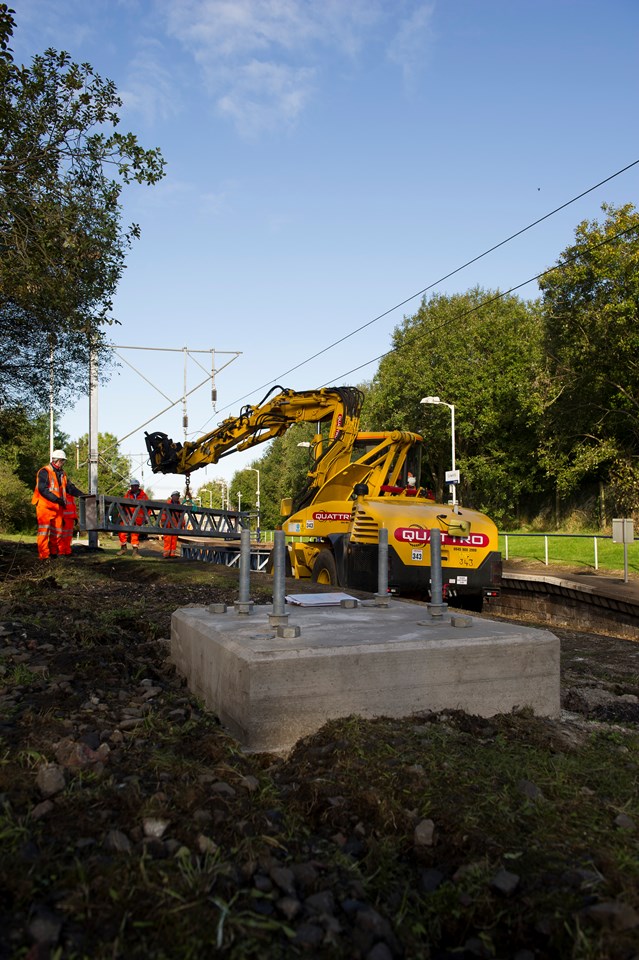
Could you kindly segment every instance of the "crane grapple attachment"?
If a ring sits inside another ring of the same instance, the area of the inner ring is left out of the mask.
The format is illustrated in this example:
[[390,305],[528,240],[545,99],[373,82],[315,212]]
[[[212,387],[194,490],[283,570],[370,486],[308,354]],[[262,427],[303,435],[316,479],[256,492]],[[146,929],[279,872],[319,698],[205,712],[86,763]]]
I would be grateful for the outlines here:
[[179,473],[179,456],[183,444],[173,442],[167,434],[159,432],[145,433],[145,440],[153,473]]

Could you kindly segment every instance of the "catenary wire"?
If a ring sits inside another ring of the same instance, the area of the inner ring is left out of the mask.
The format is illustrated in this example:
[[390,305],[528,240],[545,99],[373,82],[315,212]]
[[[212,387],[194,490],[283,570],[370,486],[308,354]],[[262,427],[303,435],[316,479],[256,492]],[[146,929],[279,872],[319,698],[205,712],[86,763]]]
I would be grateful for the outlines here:
[[[466,262],[380,314],[300,362],[272,379],[257,387],[221,408],[216,413],[236,408],[237,404],[256,393],[265,389],[273,383],[280,382],[287,376],[387,316],[418,297],[422,296],[439,284],[452,277],[556,214],[639,164],[638,158],[552,210]],[[519,289],[538,278],[534,277],[512,288],[512,290]],[[371,360],[347,373],[352,373],[376,361]],[[200,431],[202,433],[210,419]]]
[[[429,328],[428,332],[430,336],[439,332],[454,323],[458,323],[466,317],[473,314],[521,289],[527,285],[569,265],[575,261],[580,254],[580,251],[536,275],[524,281],[496,294],[439,324],[438,326]],[[319,385],[324,388],[334,381],[340,382],[343,378],[361,370],[373,363],[378,362],[389,356],[415,344],[424,334],[424,330],[414,331],[414,337],[407,336],[404,342],[342,374],[338,377]],[[637,226],[633,225],[591,246],[591,250],[595,250],[615,241],[626,234],[637,231]]]

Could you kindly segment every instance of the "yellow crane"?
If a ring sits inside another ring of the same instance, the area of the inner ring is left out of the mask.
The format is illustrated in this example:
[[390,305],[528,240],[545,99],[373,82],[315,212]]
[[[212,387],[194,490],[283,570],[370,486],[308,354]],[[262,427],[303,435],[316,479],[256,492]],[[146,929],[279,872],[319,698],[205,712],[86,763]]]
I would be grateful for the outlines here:
[[378,535],[381,528],[388,529],[389,553],[388,585],[393,593],[427,599],[430,595],[430,530],[440,529],[444,596],[453,604],[479,610],[485,597],[498,595],[501,578],[501,556],[498,549],[498,531],[493,521],[480,512],[454,504],[437,503],[431,493],[421,486],[422,436],[408,431],[359,432],[363,394],[356,387],[342,386],[299,392],[275,386],[260,405],[243,407],[238,416],[225,419],[217,428],[192,442],[175,443],[162,433],[147,434],[146,440],[152,471],[186,475],[231,453],[248,449],[285,433],[293,424],[307,422],[317,423],[306,486],[298,498],[281,501],[282,529],[291,537],[305,538],[288,543],[289,574],[347,588],[376,591],[378,578]]

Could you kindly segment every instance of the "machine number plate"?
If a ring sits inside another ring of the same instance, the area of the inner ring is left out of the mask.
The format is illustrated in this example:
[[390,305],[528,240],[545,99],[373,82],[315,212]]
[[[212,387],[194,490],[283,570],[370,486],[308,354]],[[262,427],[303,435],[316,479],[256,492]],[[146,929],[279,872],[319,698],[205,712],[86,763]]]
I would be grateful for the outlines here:
[[421,550],[413,549],[411,555],[411,559],[414,561],[422,561],[423,557],[423,551]]

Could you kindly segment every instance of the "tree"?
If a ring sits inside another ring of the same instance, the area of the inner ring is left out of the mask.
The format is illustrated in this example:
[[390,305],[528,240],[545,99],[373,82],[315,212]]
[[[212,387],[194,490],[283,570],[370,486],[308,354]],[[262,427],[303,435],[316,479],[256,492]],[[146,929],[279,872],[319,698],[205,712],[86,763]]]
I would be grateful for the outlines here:
[[558,266],[541,280],[549,388],[546,428],[543,440],[543,463],[561,495],[569,494],[587,479],[604,482],[612,479],[627,510],[629,493],[637,506],[635,493],[639,480],[639,215],[631,204],[618,208],[604,204],[605,222],[585,221],[576,226],[575,243],[562,252]]
[[[98,433],[98,472],[97,483],[100,493],[107,496],[123,497],[128,489],[132,470],[130,458],[120,453],[116,436],[110,433]],[[68,458],[64,469],[70,478],[80,489],[87,491],[88,486],[88,474],[89,452],[88,434],[84,434],[78,441],[68,443],[65,449]],[[146,489],[150,499],[152,494]]]
[[[22,408],[6,408],[0,411],[0,528],[9,531],[23,531],[32,529],[35,524],[35,513],[31,501],[37,472],[49,459],[49,427],[48,418],[44,416],[32,417]],[[69,439],[63,434],[57,434],[54,438],[55,446],[65,447]]]
[[[49,425],[47,416],[32,417],[22,408],[0,408],[0,457],[3,463],[7,464],[14,474],[33,491],[37,471],[49,458]],[[68,438],[63,434],[56,434],[55,445],[63,446]]]
[[213,479],[215,480],[208,481],[197,489],[196,496],[200,498],[203,507],[214,509],[222,509],[226,508],[226,493],[227,485],[225,480]]
[[[309,465],[309,449],[297,445],[302,442],[308,442],[312,439],[314,428],[312,424],[293,424],[286,433],[270,442],[267,450],[260,459],[253,461],[251,466],[260,470],[261,528],[266,529],[275,529],[281,525],[281,500],[290,497],[294,498],[300,494],[306,482]],[[251,509],[255,509],[256,476],[253,471],[244,470],[235,474],[231,482],[231,489],[235,490],[239,488],[242,494],[242,509],[246,504],[251,504]]]
[[541,410],[538,392],[541,367],[541,325],[536,304],[476,288],[460,295],[435,295],[423,301],[416,315],[406,318],[393,334],[393,349],[382,360],[364,405],[363,421],[370,430],[408,429],[425,435],[426,475],[422,474],[422,485],[430,486],[429,471],[439,498],[445,494],[445,472],[451,468],[451,416],[447,407],[419,404],[424,395],[435,395],[456,407],[456,464],[461,474],[460,499],[467,505],[487,511],[497,522],[514,519],[532,493],[539,489],[542,474],[534,462]]
[[134,182],[153,184],[163,176],[163,160],[158,149],[144,150],[132,133],[120,133],[118,111],[122,104],[112,81],[102,79],[89,65],[73,63],[68,53],[50,49],[32,59],[31,66],[16,66],[9,45],[15,26],[12,10],[0,3],[0,343],[0,402],[7,404],[27,399],[41,406],[48,397],[48,362],[52,349],[59,374],[58,385],[74,381],[73,374],[86,369],[89,349],[98,350],[104,344],[102,325],[113,322],[112,303],[129,245],[140,234],[137,224],[123,229],[119,200],[124,185]]
[[0,532],[31,532],[35,526],[35,513],[32,504],[33,485],[29,486],[20,480],[7,463],[0,461]]

